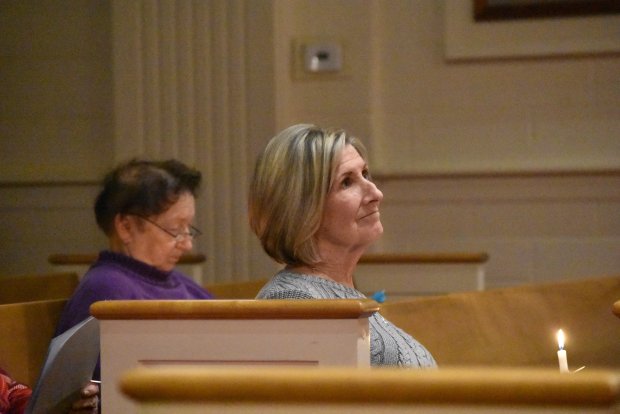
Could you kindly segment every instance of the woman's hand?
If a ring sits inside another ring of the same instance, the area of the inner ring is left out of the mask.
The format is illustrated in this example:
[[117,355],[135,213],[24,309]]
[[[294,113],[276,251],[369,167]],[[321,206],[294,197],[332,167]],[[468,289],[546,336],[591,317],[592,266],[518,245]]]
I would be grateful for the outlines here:
[[98,412],[99,398],[99,386],[94,383],[89,383],[81,390],[80,395],[80,399],[74,402],[68,414],[85,414],[90,413],[95,414]]

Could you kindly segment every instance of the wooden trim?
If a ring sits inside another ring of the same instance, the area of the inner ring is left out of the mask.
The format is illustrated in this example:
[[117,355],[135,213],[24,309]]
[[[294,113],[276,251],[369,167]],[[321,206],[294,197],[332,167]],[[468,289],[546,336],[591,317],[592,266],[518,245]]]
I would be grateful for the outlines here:
[[558,170],[517,170],[495,171],[490,170],[442,172],[415,172],[389,173],[373,172],[373,178],[377,181],[389,181],[419,179],[450,179],[465,178],[469,179],[474,178],[529,178],[552,177],[571,177],[610,176],[620,176],[620,169],[614,168],[601,169],[579,170],[574,169]]
[[486,0],[474,0],[474,19],[477,21],[486,21],[537,18],[586,16],[620,13],[620,3],[616,0],[597,0],[561,1],[549,2],[545,1],[531,2],[521,2],[517,1],[509,2],[497,2]]
[[611,371],[583,371],[578,374],[561,374],[556,370],[530,369],[469,369],[409,370],[386,368],[378,370],[354,368],[317,368],[307,369],[281,368],[251,369],[244,368],[208,369],[156,368],[151,367],[134,369],[125,374],[120,381],[121,390],[131,398],[144,402],[183,401],[203,401],[227,403],[252,402],[308,404],[322,402],[342,403],[403,404],[442,404],[581,406],[596,406],[615,407],[620,399],[620,373]]
[[401,254],[377,253],[375,254],[367,254],[361,257],[358,264],[404,264],[448,264],[471,263],[484,263],[488,261],[489,257],[488,253],[421,253]]
[[47,273],[18,276],[12,276],[0,278],[2,286],[0,290],[0,304],[26,302],[69,298],[79,283],[78,273],[73,272],[58,272],[54,273]]
[[9,180],[0,180],[0,188],[10,188],[33,187],[70,187],[93,186],[100,186],[102,181],[90,180],[65,180],[59,179],[46,181],[44,180],[25,180],[21,181]]
[[[98,254],[51,254],[48,258],[48,263],[55,265],[90,265],[96,261],[98,257]],[[206,255],[199,253],[192,254],[184,254],[179,260],[178,264],[198,264],[206,261]]]
[[117,320],[140,319],[148,320],[161,319],[179,320],[188,319],[337,319],[357,319],[363,317],[367,317],[380,310],[377,302],[367,299],[352,299],[322,300],[310,299],[308,300],[125,300],[103,301],[97,302],[91,305],[90,310],[91,315],[101,320]]

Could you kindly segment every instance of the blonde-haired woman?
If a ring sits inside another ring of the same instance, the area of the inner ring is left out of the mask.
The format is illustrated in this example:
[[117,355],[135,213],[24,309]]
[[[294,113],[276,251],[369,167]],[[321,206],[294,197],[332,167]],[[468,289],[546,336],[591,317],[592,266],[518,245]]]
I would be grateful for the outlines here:
[[[364,298],[363,294],[354,288],[353,278],[357,263],[367,248],[382,235],[383,229],[380,219],[379,208],[383,195],[370,178],[366,149],[360,141],[343,130],[321,128],[314,125],[302,124],[289,127],[273,137],[257,160],[249,196],[249,212],[251,228],[259,238],[264,249],[275,261],[286,265],[259,292],[257,299],[337,299]],[[372,366],[391,365],[414,367],[435,367],[436,363],[431,354],[415,339],[376,313],[370,318],[371,338],[371,361]]]

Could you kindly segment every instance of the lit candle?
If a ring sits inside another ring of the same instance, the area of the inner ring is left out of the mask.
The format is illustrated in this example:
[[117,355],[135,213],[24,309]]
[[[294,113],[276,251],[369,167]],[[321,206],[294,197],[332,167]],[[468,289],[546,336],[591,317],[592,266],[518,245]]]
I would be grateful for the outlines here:
[[557,333],[557,338],[559,350],[557,352],[559,364],[559,368],[561,373],[567,373],[569,372],[567,360],[567,354],[564,348],[565,337],[561,328]]

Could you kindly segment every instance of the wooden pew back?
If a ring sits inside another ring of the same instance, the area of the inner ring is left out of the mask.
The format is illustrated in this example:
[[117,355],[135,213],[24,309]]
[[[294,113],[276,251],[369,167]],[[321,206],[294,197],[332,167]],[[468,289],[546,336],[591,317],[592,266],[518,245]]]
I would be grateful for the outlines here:
[[0,356],[0,366],[11,374],[15,379],[32,387],[35,385],[47,353],[48,348],[64,306],[67,301],[66,299],[55,299],[51,300],[0,305]]
[[556,331],[561,328],[565,333],[569,367],[575,369],[585,365],[589,368],[620,368],[620,322],[612,311],[612,305],[620,296],[620,277],[590,278],[576,281],[530,285],[476,292],[471,292],[383,303],[380,314],[414,336],[430,350],[440,366],[461,365],[558,367]]
[[16,303],[34,301],[69,298],[79,283],[78,275],[74,272],[61,272],[57,273],[4,277],[0,278],[0,304]]
[[212,293],[216,299],[255,299],[260,289],[270,280],[266,278],[246,281],[223,283],[205,284],[205,289]]

